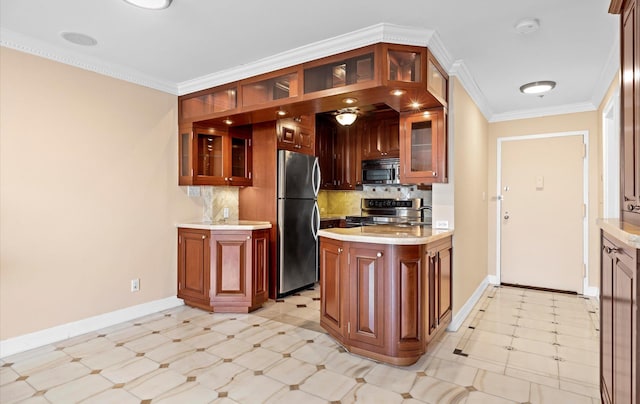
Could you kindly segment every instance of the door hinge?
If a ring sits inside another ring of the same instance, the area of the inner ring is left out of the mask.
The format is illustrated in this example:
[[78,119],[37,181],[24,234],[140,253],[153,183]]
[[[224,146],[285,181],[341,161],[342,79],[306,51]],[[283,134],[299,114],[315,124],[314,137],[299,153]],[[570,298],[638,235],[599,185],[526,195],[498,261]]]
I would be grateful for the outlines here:
[[587,147],[586,143],[583,143],[582,146],[583,146],[582,149],[582,157],[583,159],[587,157]]
[[180,234],[178,237],[178,243],[181,244],[182,242],[182,237]]
[[350,265],[350,254],[346,255],[348,256],[348,265]]
[[347,325],[347,333],[350,334],[350,322],[348,322]]
[[249,172],[248,174],[248,178],[251,179],[252,179],[252,172]]
[[587,216],[587,206],[584,202],[583,204],[583,218],[586,218]]
[[248,146],[251,147],[252,145],[252,141],[250,138],[248,141]]
[[587,274],[587,268],[585,263],[583,263],[583,278],[586,278]]

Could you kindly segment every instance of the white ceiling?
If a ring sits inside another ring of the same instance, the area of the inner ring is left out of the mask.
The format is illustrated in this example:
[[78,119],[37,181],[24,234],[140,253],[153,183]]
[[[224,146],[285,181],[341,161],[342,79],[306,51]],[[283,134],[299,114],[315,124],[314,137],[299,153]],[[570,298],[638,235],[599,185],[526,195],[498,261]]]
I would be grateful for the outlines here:
[[[0,44],[175,94],[183,94],[349,49],[380,41],[425,45],[431,47],[450,74],[458,76],[488,119],[492,121],[596,109],[619,67],[618,16],[607,14],[609,0],[406,0],[400,1],[362,0],[306,0],[174,0],[168,9],[157,11],[144,10],[118,0],[0,0]],[[518,89],[523,83],[541,80],[557,80],[557,88],[543,97],[522,95]],[[59,34],[66,31],[79,32],[95,37],[98,46],[86,47],[66,42]],[[538,18],[541,30],[529,35],[518,34],[513,26],[522,18]]]

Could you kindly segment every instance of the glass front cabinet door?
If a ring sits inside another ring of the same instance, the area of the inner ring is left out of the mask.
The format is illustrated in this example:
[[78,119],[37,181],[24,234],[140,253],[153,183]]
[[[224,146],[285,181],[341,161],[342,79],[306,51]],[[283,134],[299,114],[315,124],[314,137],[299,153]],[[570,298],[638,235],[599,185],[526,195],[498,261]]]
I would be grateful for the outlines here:
[[179,185],[251,185],[251,164],[252,160],[251,147],[251,133],[250,128],[242,127],[222,129],[195,125],[181,125],[179,136]]
[[401,161],[401,182],[422,184],[439,183],[447,182],[446,166],[447,162],[446,154],[447,150],[445,131],[445,115],[443,109],[436,109],[401,115],[401,130],[400,139]]

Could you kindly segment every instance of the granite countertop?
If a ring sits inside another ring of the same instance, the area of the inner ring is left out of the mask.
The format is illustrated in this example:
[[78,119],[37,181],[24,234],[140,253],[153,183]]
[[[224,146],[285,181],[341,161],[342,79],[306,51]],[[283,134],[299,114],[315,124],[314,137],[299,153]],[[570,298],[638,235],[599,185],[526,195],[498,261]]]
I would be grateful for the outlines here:
[[270,229],[272,226],[270,222],[264,221],[233,220],[225,220],[227,221],[208,222],[200,221],[185,223],[180,223],[175,227],[207,230],[251,230]]
[[617,219],[600,219],[596,220],[601,229],[633,248],[640,249],[640,227]]
[[409,226],[411,227],[392,225],[378,225],[374,226],[367,226],[348,228],[336,228],[319,230],[318,235],[320,236],[342,241],[363,242],[382,244],[407,245],[417,245],[430,243],[453,235],[454,229],[435,229],[430,226]]

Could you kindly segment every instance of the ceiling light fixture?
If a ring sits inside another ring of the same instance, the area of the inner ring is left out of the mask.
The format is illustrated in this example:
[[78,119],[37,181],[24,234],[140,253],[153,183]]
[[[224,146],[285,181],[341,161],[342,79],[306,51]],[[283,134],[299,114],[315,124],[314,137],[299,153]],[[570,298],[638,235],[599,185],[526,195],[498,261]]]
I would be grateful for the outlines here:
[[279,110],[275,113],[279,116],[285,116],[287,114],[286,111],[282,110]]
[[227,125],[232,125],[233,123],[234,122],[230,119],[228,118],[224,120],[223,123],[225,123]]
[[418,102],[416,101],[412,101],[414,102],[410,102],[412,103],[410,104],[411,108],[415,109],[419,109],[421,106],[422,105]]
[[64,39],[74,44],[84,46],[94,46],[98,43],[96,39],[88,35],[82,33],[74,32],[63,32],[59,35]]
[[357,98],[347,97],[349,98],[345,98],[341,101],[346,104],[351,105],[355,104],[358,100]]
[[401,96],[405,94],[406,92],[405,90],[399,89],[395,89],[391,91],[390,94],[396,96]]
[[154,10],[158,10],[168,8],[172,0],[123,0],[126,2],[135,6],[142,8]]
[[537,82],[532,82],[525,84],[520,87],[520,91],[525,94],[530,94],[539,95],[547,92],[552,90],[556,85],[556,81],[535,81]]
[[540,27],[539,20],[534,18],[526,18],[517,22],[514,27],[517,32],[521,34],[530,34],[534,32],[538,31],[539,27]]
[[336,114],[336,119],[340,125],[344,126],[348,126],[354,123],[357,118],[357,109],[353,108],[344,108],[346,109],[339,110],[337,116]]

